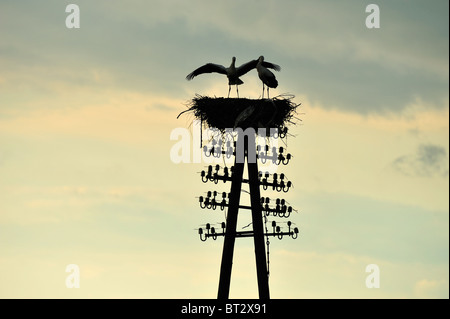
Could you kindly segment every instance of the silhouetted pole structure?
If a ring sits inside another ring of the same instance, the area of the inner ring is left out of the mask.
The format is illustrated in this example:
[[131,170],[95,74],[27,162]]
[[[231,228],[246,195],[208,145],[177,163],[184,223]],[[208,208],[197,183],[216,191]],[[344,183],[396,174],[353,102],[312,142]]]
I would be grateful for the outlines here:
[[[269,293],[267,264],[266,262],[264,234],[262,218],[262,213],[260,201],[260,194],[257,161],[254,163],[248,163],[249,184],[251,196],[252,217],[254,236],[255,253],[257,273],[259,297],[261,299],[269,299],[270,297]],[[256,144],[252,144],[254,148]]]
[[218,299],[228,299],[231,279],[232,264],[233,262],[234,247],[236,236],[236,229],[240,198],[244,167],[244,163],[237,163],[237,157],[235,157],[234,171],[229,199],[229,205],[226,223],[227,226],[224,241],[221,266],[219,284]]
[[[234,156],[234,166],[230,168],[218,165],[209,165],[207,169],[200,172],[202,182],[231,182],[230,193],[213,191],[208,191],[206,196],[199,196],[199,204],[202,209],[227,210],[226,222],[220,222],[221,230],[207,222],[206,228],[198,227],[198,233],[201,241],[205,241],[209,238],[215,240],[219,237],[224,237],[218,292],[218,299],[224,300],[229,298],[234,250],[236,238],[253,237],[259,299],[270,299],[269,286],[269,237],[275,237],[281,240],[285,236],[297,239],[299,231],[291,221],[287,221],[287,232],[279,226],[275,220],[271,221],[272,232],[267,227],[269,217],[278,218],[288,218],[293,210],[284,199],[277,198],[271,202],[270,197],[261,197],[261,186],[264,191],[270,190],[287,193],[292,185],[283,173],[273,173],[258,171],[258,159],[263,164],[269,161],[274,165],[287,165],[291,158],[291,154],[286,154],[283,147],[270,147],[267,143],[263,146],[256,144],[256,135],[267,138],[285,138],[287,133],[285,125],[290,119],[297,105],[291,103],[290,98],[269,100],[229,99],[213,98],[197,96],[193,100],[194,104],[189,110],[194,111],[197,118],[206,119],[209,126],[216,128],[221,131],[222,135],[230,133],[233,139],[238,138],[231,147],[231,140],[224,142],[213,139],[211,148],[204,146],[203,150],[206,157],[227,158]],[[237,231],[238,214],[241,209],[250,210],[252,218],[252,230],[243,230]],[[250,206],[240,204],[242,186],[245,182],[249,184]],[[246,162],[248,177],[243,177]]]
[[253,164],[248,157],[250,146],[251,152],[256,153],[256,148],[255,143],[249,143],[246,135],[238,135],[238,144],[244,142],[244,160],[242,163],[238,162],[238,156],[235,156],[235,162],[229,201],[229,205],[226,230],[222,258],[218,294],[218,299],[229,299],[229,294],[235,241],[237,234],[236,230],[239,207],[241,189],[245,160],[247,160],[249,177],[248,181],[250,189],[253,232],[259,296],[260,299],[269,299],[268,272],[267,273],[264,236],[260,198],[258,171],[257,161],[255,157]]

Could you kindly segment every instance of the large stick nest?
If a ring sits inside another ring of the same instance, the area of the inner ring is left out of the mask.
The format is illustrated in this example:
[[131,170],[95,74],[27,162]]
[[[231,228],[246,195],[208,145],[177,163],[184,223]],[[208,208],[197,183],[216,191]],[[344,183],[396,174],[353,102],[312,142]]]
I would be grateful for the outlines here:
[[223,132],[227,129],[234,129],[238,127],[243,129],[252,128],[257,132],[259,127],[267,129],[276,128],[280,131],[284,130],[288,123],[295,124],[292,120],[297,108],[300,104],[296,104],[291,100],[295,97],[291,95],[282,95],[269,99],[258,99],[210,97],[206,96],[196,95],[188,105],[188,109],[180,113],[177,118],[184,113],[192,112],[196,119],[200,120],[211,128],[216,128]]

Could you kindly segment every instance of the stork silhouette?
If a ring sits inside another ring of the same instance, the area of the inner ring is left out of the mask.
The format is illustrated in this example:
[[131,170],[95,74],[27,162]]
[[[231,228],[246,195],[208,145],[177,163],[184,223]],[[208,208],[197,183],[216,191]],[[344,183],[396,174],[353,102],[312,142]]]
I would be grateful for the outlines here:
[[212,63],[208,63],[198,68],[186,76],[186,80],[191,80],[198,75],[206,73],[218,73],[226,75],[228,79],[229,90],[228,91],[228,96],[229,98],[231,87],[232,85],[236,85],[237,97],[239,97],[238,86],[244,83],[239,77],[247,73],[251,70],[258,67],[257,66],[259,62],[268,72],[267,68],[271,68],[277,71],[281,69],[278,65],[270,63],[265,61],[253,60],[246,63],[236,68],[235,64],[236,58],[232,57],[231,65],[227,68],[222,65]]
[[276,79],[275,75],[269,70],[264,65],[268,62],[264,62],[264,57],[260,56],[257,63],[256,67],[258,74],[259,77],[263,83],[262,99],[263,97],[264,99],[264,85],[268,86],[267,87],[267,98],[269,98],[269,88],[275,88],[278,86],[278,82]]

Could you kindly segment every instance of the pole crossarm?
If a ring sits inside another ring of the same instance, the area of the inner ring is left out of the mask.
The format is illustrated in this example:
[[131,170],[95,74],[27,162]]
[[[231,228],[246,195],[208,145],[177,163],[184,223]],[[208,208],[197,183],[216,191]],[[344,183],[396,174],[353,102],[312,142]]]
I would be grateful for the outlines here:
[[[281,217],[288,218],[294,209],[290,206],[277,204],[275,208],[271,207],[266,204],[264,205],[260,205],[260,209],[264,212],[266,216],[272,215]],[[201,195],[199,198],[200,207],[203,209],[212,209],[214,210],[218,208],[222,210],[229,206],[228,202],[224,199],[219,202],[214,198],[208,197],[204,198]],[[253,207],[246,205],[239,205],[238,208],[240,209],[251,210]]]
[[[268,237],[270,236],[277,237],[281,239],[286,235],[291,237],[294,239],[296,239],[298,235],[298,230],[297,227],[295,231],[285,232],[280,232],[264,233],[264,236]],[[240,231],[235,233],[236,237],[238,238],[249,237],[253,237],[255,232],[251,231]],[[206,238],[213,238],[214,240],[218,237],[225,236],[225,233],[216,233],[211,232],[211,233],[204,234],[200,234],[201,237],[202,235]],[[201,240],[203,241],[207,240],[205,239],[206,240]]]
[[[269,178],[270,174],[268,173],[263,174],[262,172],[258,172],[258,178],[256,182],[260,187],[261,185],[265,191],[270,187],[274,190],[279,191],[288,192],[292,186],[292,182],[290,181],[285,182],[285,174],[280,174],[274,173],[272,176],[272,180],[270,183]],[[220,166],[218,165],[215,166],[215,171],[213,174],[213,166],[209,164],[208,171],[202,170],[200,174],[203,182],[206,183],[209,181],[213,182],[216,184],[220,181],[226,182],[233,180],[234,166],[231,169],[231,175],[227,167],[223,167],[223,174],[219,174]],[[242,179],[242,183],[250,183],[250,179]]]

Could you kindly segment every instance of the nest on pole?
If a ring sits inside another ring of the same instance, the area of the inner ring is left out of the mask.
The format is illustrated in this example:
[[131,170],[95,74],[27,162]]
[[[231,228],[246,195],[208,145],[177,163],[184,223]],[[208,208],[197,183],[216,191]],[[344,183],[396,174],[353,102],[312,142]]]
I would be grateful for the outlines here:
[[188,112],[193,113],[194,117],[211,128],[215,128],[224,133],[226,129],[242,128],[244,130],[248,128],[253,128],[257,133],[259,128],[271,129],[275,128],[280,131],[284,130],[289,123],[295,124],[292,120],[296,112],[296,108],[300,105],[293,102],[294,95],[280,95],[271,99],[257,99],[212,97],[197,95],[188,104],[188,109],[180,113],[177,118],[183,114]]

